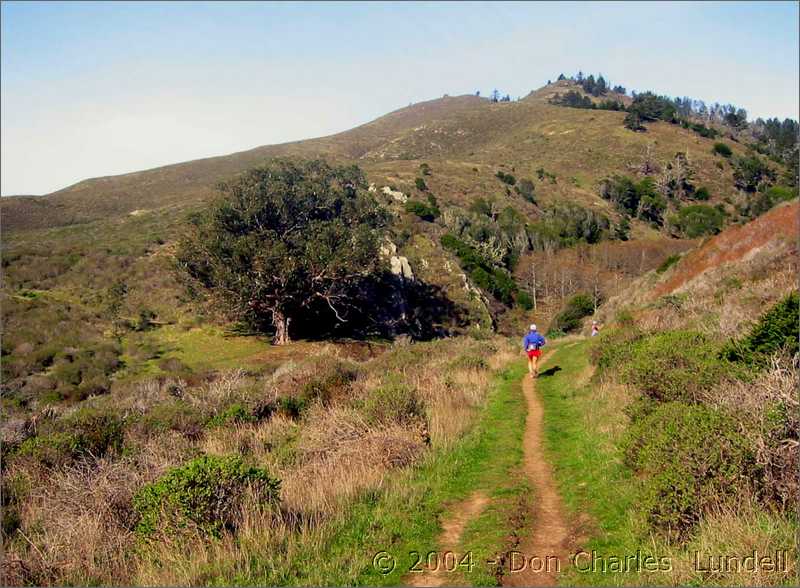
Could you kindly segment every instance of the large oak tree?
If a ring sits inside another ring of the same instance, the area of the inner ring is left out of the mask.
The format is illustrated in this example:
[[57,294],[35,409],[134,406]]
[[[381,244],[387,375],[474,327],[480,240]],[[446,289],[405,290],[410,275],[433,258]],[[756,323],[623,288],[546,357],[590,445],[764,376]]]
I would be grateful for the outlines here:
[[345,321],[347,314],[359,301],[359,287],[379,266],[378,246],[388,217],[367,191],[364,175],[357,166],[333,167],[322,161],[275,160],[265,166],[248,171],[233,181],[220,186],[221,196],[204,212],[193,216],[189,234],[181,243],[178,259],[188,273],[222,299],[240,318],[257,327],[274,326],[276,345],[290,342],[290,322],[305,312],[318,312],[322,307],[336,320]]

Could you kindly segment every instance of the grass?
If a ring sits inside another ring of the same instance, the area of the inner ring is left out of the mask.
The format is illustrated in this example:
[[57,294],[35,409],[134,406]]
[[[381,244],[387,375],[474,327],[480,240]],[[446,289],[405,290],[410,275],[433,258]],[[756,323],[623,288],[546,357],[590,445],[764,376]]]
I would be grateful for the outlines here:
[[[581,547],[590,554],[594,550],[606,557],[633,554],[641,547],[637,539],[637,527],[630,515],[636,496],[631,472],[622,462],[621,452],[605,438],[605,432],[587,425],[587,414],[598,413],[610,420],[623,418],[618,407],[613,406],[611,397],[599,401],[591,392],[591,386],[580,384],[589,380],[584,377],[590,368],[587,355],[588,341],[556,345],[554,354],[544,363],[544,373],[553,372],[551,376],[541,377],[536,384],[545,406],[544,428],[546,449],[551,457],[557,482],[566,505],[574,516],[583,513],[589,514],[596,529],[593,538]],[[605,574],[601,571],[579,572],[576,567],[585,568],[587,564],[581,555],[576,564],[568,567],[562,582],[577,585],[600,585],[619,584],[625,574]],[[646,584],[654,582],[652,578],[640,575],[637,582]]]
[[185,367],[194,372],[250,366],[257,366],[262,355],[276,349],[262,337],[252,336],[230,335],[220,328],[211,326],[197,327],[186,330],[177,325],[166,325],[144,334],[154,350],[154,356],[144,361],[138,361],[132,357],[130,352],[134,343],[132,338],[140,338],[142,334],[130,334],[123,340],[123,359],[128,367],[122,378],[163,375],[165,372],[158,365],[167,360],[174,359],[180,361]]
[[[695,549],[701,557],[725,555],[745,557],[755,548],[762,555],[785,549],[791,554],[797,553],[796,518],[767,512],[746,501],[736,507],[705,514],[697,530],[686,544],[668,543],[662,538],[647,534],[637,511],[637,480],[624,464],[617,441],[628,424],[622,409],[630,400],[630,394],[620,385],[590,381],[591,369],[588,358],[588,340],[554,345],[555,352],[543,365],[545,377],[540,377],[536,385],[545,405],[545,443],[563,499],[573,519],[583,521],[582,530],[590,536],[578,548],[579,557],[571,562],[561,580],[564,585],[791,585],[796,572],[790,568],[788,572],[705,572],[694,567]],[[649,555],[655,559],[651,571],[637,571],[637,564]],[[638,555],[626,570],[625,559]]]
[[[491,505],[468,528],[463,539],[464,553],[471,550],[474,567],[471,571],[459,568],[446,581],[450,584],[496,585],[495,566],[486,562],[493,559],[505,549],[505,529],[529,489],[514,472],[519,470],[522,457],[521,441],[525,416],[524,399],[519,381],[524,371],[520,364],[501,373],[475,428],[450,448],[433,452],[417,466],[390,479],[383,488],[366,492],[318,534],[306,538],[314,545],[297,546],[295,559],[290,563],[273,560],[274,554],[253,553],[247,565],[236,570],[219,570],[208,582],[212,584],[271,585],[398,585],[418,560],[417,552],[424,558],[429,551],[436,551],[441,518],[449,516],[449,508],[479,489],[491,497]],[[382,573],[373,565],[376,554],[386,551],[393,557],[397,565],[388,573]]]

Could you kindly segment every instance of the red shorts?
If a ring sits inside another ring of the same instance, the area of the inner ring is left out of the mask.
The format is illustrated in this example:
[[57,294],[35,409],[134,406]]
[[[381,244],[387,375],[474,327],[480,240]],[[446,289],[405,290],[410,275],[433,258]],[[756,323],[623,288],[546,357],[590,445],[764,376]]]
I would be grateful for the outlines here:
[[527,353],[528,357],[531,358],[535,357],[537,358],[541,356],[541,350],[539,349],[535,349],[531,350],[528,350]]

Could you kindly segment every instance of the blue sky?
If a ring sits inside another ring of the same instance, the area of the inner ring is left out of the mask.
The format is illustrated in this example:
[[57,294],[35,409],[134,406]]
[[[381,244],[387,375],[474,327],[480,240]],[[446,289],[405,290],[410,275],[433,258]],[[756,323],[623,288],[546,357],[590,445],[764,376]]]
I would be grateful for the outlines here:
[[433,3],[224,3],[2,2],[2,175],[2,195],[47,193],[85,178],[122,173],[269,144],[323,135],[345,130],[408,104],[448,94],[500,91],[519,97],[564,73],[601,72],[614,84],[744,106],[752,116],[798,117],[798,2],[509,3],[455,2]]

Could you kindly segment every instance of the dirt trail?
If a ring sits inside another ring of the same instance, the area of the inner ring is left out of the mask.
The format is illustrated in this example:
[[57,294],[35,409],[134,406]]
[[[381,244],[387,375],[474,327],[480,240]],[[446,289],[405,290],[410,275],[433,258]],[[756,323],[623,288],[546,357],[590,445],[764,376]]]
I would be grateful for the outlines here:
[[[535,389],[534,380],[526,373],[522,383],[527,409],[526,425],[523,440],[524,459],[522,468],[530,481],[535,493],[535,503],[529,518],[532,528],[528,529],[520,544],[514,548],[518,555],[510,555],[506,562],[506,572],[502,579],[504,586],[555,586],[558,570],[565,570],[568,564],[568,552],[572,539],[550,465],[546,459],[543,447],[543,405]],[[488,502],[488,497],[480,492],[476,492],[450,509],[451,516],[442,522],[442,531],[438,541],[440,554],[451,551],[458,555],[463,531],[469,521],[480,515]],[[408,574],[404,579],[407,586],[442,586],[452,582],[453,576],[444,569],[427,569],[422,573]]]
[[440,566],[434,569],[428,568],[425,572],[409,574],[404,583],[409,586],[440,586],[452,584],[453,574],[446,571],[446,563],[442,560],[446,552],[450,551],[456,554],[456,562],[460,555],[459,550],[461,537],[468,522],[481,514],[488,502],[488,497],[480,492],[475,492],[467,499],[457,504],[451,509],[453,513],[451,517],[442,522],[442,532],[439,537],[438,543],[440,550]]
[[524,470],[531,482],[535,495],[535,501],[530,519],[532,527],[516,549],[521,555],[516,558],[510,557],[507,563],[508,570],[502,581],[504,586],[555,586],[558,572],[567,568],[570,531],[564,515],[564,509],[550,466],[545,457],[543,446],[543,405],[535,389],[534,380],[526,374],[522,383],[528,409],[523,445],[524,451]]

